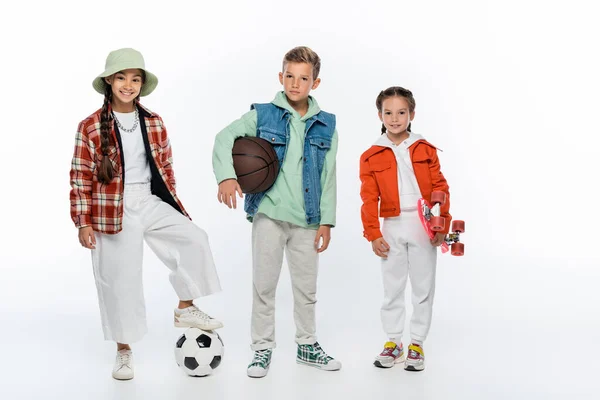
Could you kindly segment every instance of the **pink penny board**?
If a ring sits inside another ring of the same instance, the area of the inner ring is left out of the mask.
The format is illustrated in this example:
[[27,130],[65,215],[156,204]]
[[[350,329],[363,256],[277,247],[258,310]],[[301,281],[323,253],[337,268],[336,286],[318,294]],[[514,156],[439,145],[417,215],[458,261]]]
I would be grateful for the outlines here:
[[[421,222],[426,232],[432,240],[435,236],[436,232],[431,230],[429,219],[428,221],[427,216],[432,208],[429,202],[422,198],[418,200],[419,216]],[[449,245],[444,240],[440,246],[443,254],[449,251]]]

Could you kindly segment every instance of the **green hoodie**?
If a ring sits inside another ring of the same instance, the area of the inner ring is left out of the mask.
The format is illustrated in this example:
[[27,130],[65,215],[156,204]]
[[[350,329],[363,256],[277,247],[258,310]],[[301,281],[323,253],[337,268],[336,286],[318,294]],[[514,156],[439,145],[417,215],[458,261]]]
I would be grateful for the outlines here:
[[[288,222],[303,227],[317,228],[318,225],[307,225],[305,217],[304,200],[302,186],[302,174],[305,128],[306,120],[319,113],[320,109],[317,102],[311,95],[308,100],[309,104],[307,113],[303,117],[290,106],[284,92],[279,92],[271,103],[285,109],[291,113],[290,124],[290,137],[285,158],[281,167],[278,177],[261,202],[257,212],[262,213],[273,219]],[[218,133],[216,137],[213,152],[213,168],[218,184],[226,179],[237,178],[233,167],[232,152],[233,144],[236,138],[244,136],[256,136],[257,122],[257,110],[251,110]],[[322,193],[320,203],[321,218],[320,225],[329,225],[334,226],[336,222],[336,157],[338,141],[337,129],[333,134],[331,147],[326,156],[321,179]]]

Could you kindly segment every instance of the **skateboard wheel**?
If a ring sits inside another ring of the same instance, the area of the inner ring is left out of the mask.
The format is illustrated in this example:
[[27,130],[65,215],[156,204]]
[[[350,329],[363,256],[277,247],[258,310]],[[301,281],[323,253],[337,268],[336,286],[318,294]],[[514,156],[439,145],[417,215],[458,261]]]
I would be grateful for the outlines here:
[[445,192],[437,191],[433,191],[431,195],[431,203],[434,204],[438,203],[443,206],[446,201],[446,194]]
[[444,230],[445,226],[445,221],[443,217],[436,216],[432,216],[430,222],[430,226],[432,231],[436,232]]
[[462,233],[466,230],[465,229],[464,221],[460,220],[456,220],[452,222],[452,227],[451,231],[454,232]]
[[451,254],[454,256],[463,256],[464,254],[464,244],[459,242],[458,242],[451,245]]

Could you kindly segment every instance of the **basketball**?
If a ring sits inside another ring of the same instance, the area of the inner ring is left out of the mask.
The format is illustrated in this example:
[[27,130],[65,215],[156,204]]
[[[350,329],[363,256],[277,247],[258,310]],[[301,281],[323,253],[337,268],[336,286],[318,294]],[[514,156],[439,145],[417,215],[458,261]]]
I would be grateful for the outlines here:
[[272,145],[266,140],[256,137],[241,137],[236,139],[232,150],[233,160],[233,164],[238,181],[243,193],[251,194],[263,192],[270,188],[274,183],[279,171],[279,162],[275,151]]

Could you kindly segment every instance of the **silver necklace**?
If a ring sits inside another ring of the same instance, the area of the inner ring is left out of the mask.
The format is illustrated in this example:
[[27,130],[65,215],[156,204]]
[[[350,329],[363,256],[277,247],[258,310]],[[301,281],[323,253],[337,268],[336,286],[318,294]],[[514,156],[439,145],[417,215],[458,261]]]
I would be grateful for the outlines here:
[[137,107],[135,107],[134,114],[135,112],[134,119],[134,123],[132,127],[133,128],[128,129],[124,127],[123,126],[118,119],[114,113],[112,111],[112,115],[117,124],[118,127],[120,131],[123,131],[129,133],[133,132],[137,128],[139,121],[139,113]]

